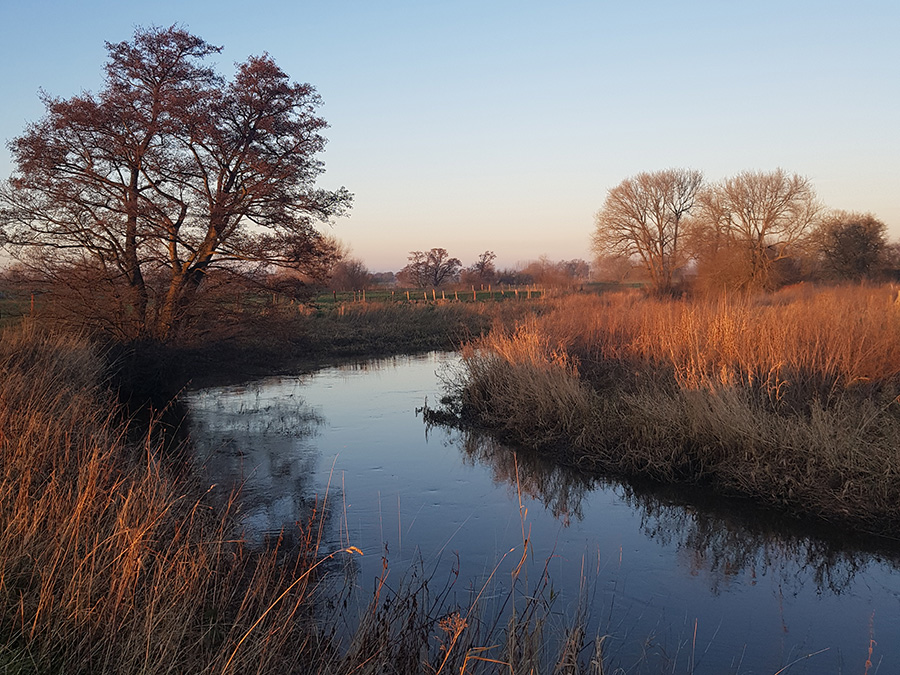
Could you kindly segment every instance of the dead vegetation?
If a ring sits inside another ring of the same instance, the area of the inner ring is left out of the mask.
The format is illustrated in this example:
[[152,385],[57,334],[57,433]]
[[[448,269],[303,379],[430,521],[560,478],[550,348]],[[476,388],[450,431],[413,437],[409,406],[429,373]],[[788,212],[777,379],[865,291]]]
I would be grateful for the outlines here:
[[749,496],[763,504],[796,513],[845,522],[886,535],[897,528],[896,504],[900,501],[900,405],[897,400],[900,371],[900,311],[891,288],[847,287],[811,292],[801,287],[776,295],[722,297],[715,300],[656,300],[633,294],[564,297],[554,310],[522,322],[514,329],[499,328],[465,348],[463,373],[452,388],[454,411],[463,421],[491,428],[507,440],[555,453],[562,461],[594,470],[649,477],[658,481],[698,483],[726,493]]

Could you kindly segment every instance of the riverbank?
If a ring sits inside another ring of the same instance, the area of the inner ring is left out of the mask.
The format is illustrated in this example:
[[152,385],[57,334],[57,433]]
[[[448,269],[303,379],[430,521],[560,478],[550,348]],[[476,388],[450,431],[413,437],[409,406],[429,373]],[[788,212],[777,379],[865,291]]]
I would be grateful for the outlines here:
[[512,324],[528,315],[543,312],[548,305],[544,301],[459,303],[438,301],[429,303],[348,303],[320,309],[304,308],[286,304],[251,313],[220,315],[215,320],[192,326],[180,337],[167,344],[150,343],[114,344],[107,348],[118,386],[131,401],[151,400],[157,408],[167,404],[185,385],[234,382],[267,375],[306,372],[328,365],[366,358],[457,349],[465,342],[487,334],[495,324]]
[[489,429],[509,443],[535,448],[561,461],[590,471],[648,478],[659,482],[693,484],[727,495],[737,495],[796,516],[812,517],[893,538],[900,530],[896,505],[900,499],[900,386],[900,312],[890,288],[854,288],[793,291],[755,298],[662,301],[631,294],[565,297],[550,311],[470,343],[464,351],[463,369],[440,418]]
[[585,647],[585,635],[576,628],[549,643],[542,640],[541,628],[550,609],[542,595],[528,593],[512,598],[513,618],[506,626],[483,626],[474,612],[476,597],[449,598],[452,586],[439,581],[434,591],[423,576],[386,584],[387,567],[362,614],[348,618],[342,611],[348,590],[343,575],[360,551],[351,546],[326,554],[319,547],[329,511],[326,498],[286,537],[292,545],[253,549],[235,534],[237,496],[221,508],[208,498],[208,487],[199,483],[187,457],[165,434],[135,422],[131,413],[117,400],[109,363],[86,338],[43,331],[28,322],[0,334],[0,527],[0,667],[14,673],[336,673],[359,672],[530,672],[541,662],[561,663],[560,672],[579,673],[576,655]]

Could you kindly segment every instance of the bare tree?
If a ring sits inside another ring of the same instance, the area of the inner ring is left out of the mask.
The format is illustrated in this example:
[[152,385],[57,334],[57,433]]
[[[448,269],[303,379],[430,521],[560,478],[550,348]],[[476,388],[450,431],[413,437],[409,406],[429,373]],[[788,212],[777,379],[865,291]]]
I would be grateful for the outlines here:
[[716,238],[715,250],[728,249],[737,252],[746,270],[743,285],[756,288],[771,288],[775,283],[774,272],[779,261],[789,258],[792,247],[808,234],[818,215],[819,207],[814,190],[809,180],[796,174],[790,175],[780,169],[770,172],[743,172],[705,190],[700,196],[697,214],[698,228],[708,236]]
[[372,282],[372,275],[366,266],[360,259],[349,257],[345,257],[336,262],[332,269],[329,287],[334,290],[344,290],[351,291],[366,290]]
[[684,262],[681,247],[684,223],[694,206],[697,194],[702,184],[702,172],[685,169],[670,169],[651,173],[641,173],[624,181],[609,191],[603,206],[596,216],[596,226],[593,238],[593,249],[598,256],[616,255],[628,258],[637,257],[648,272],[655,291],[662,293],[670,292],[674,286],[674,273]]
[[326,274],[335,252],[331,241],[316,230],[315,221],[326,222],[346,209],[352,197],[342,188],[332,193],[316,188],[315,181],[325,169],[316,156],[324,147],[325,121],[314,113],[321,100],[310,85],[292,83],[269,56],[252,57],[238,67],[234,78],[227,83],[202,61],[221,50],[178,28],[137,29],[132,42],[107,43],[106,83],[97,97],[88,93],[66,100],[45,97],[46,116],[10,144],[17,171],[0,192],[1,226],[8,248],[23,256],[36,251],[38,264],[75,284],[90,279],[106,288],[118,303],[116,330],[123,338],[169,338],[208,274],[217,267],[242,275],[277,266],[314,278]]
[[432,248],[429,252],[416,251],[410,252],[408,258],[409,262],[398,274],[398,278],[404,283],[422,288],[431,287],[440,287],[444,282],[456,281],[463,263],[458,258],[450,257],[446,249],[440,248]]
[[877,273],[882,262],[887,244],[886,235],[886,225],[869,213],[852,213],[844,211],[835,211],[826,215],[817,226],[814,238],[814,245],[820,255],[825,273],[832,278],[857,281],[866,278],[870,278]]
[[488,284],[493,283],[497,276],[497,272],[494,263],[496,256],[493,251],[485,251],[479,256],[478,260],[469,267],[464,270],[462,278],[463,282],[470,284]]

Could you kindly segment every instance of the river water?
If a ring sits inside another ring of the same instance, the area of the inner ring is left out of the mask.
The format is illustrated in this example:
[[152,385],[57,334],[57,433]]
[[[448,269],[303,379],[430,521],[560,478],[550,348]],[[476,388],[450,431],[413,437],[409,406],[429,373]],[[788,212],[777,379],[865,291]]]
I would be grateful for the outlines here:
[[384,359],[292,377],[272,377],[242,384],[193,390],[185,396],[197,462],[205,479],[222,498],[239,484],[243,535],[251,545],[261,546],[280,531],[289,536],[314,503],[328,502],[330,515],[324,551],[354,546],[362,550],[355,581],[366,594],[387,565],[394,580],[418,564],[437,580],[457,579],[461,588],[481,589],[500,597],[525,549],[533,582],[546,569],[544,596],[553,598],[552,613],[561,627],[581,607],[586,613],[589,637],[605,635],[604,650],[610,664],[629,672],[774,674],[790,664],[785,673],[900,673],[900,554],[883,543],[860,538],[849,543],[835,533],[775,522],[740,504],[707,504],[702,495],[686,497],[581,476],[474,435],[425,425],[418,411],[428,400],[434,408],[456,354],[435,353],[424,356]]

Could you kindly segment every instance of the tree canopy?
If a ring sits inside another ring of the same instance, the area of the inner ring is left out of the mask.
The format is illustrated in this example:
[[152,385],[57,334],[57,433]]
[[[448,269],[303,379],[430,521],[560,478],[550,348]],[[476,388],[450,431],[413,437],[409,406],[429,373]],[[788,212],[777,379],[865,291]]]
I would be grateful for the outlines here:
[[773,274],[778,262],[790,256],[792,247],[809,234],[818,217],[820,209],[813,186],[807,178],[778,169],[768,172],[744,171],[702,191],[699,197],[695,227],[703,233],[697,239],[705,240],[709,254],[715,255],[725,250],[732,259],[732,265],[740,265],[745,271],[742,283],[746,287],[766,289],[772,287],[775,281]]
[[886,225],[871,214],[836,211],[828,214],[823,218],[816,231],[815,242],[816,247],[821,256],[824,270],[827,275],[836,279],[857,281],[872,277],[878,270],[887,246],[886,233]]
[[45,115],[9,144],[15,165],[13,176],[0,189],[0,239],[14,254],[57,278],[101,292],[116,305],[110,322],[121,338],[170,338],[207,275],[215,268],[242,276],[278,267],[316,278],[331,266],[335,243],[315,227],[345,213],[353,198],[345,188],[329,191],[315,186],[325,167],[317,157],[327,143],[321,132],[328,124],[316,113],[321,101],[312,85],[293,83],[268,55],[249,57],[228,81],[205,64],[205,58],[222,51],[183,29],[138,28],[130,42],[108,43],[105,84],[99,94],[84,93],[66,100],[44,95]]
[[442,248],[433,248],[426,252],[420,251],[409,252],[408,263],[398,274],[402,282],[422,288],[431,287],[438,287],[447,282],[456,281],[463,263],[458,258],[450,257],[446,249]]
[[651,173],[645,172],[624,180],[617,186],[609,190],[603,206],[596,216],[593,249],[599,255],[615,255],[627,258],[637,256],[647,271],[655,290],[663,294],[672,290],[675,270],[684,263],[681,248],[681,242],[685,220],[693,207],[702,182],[702,175],[698,170],[670,169]]

